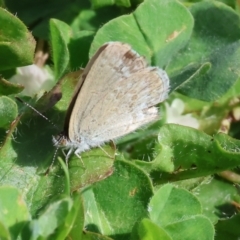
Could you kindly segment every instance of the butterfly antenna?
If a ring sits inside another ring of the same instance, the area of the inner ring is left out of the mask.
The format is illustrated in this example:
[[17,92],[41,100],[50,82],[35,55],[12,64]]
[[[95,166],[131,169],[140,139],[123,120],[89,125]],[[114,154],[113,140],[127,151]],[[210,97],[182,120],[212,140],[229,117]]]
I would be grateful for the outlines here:
[[48,175],[48,174],[52,168],[54,164],[56,159],[57,153],[60,147],[60,145],[57,145],[56,149],[54,153],[52,161],[50,165],[46,171],[44,175]]
[[26,106],[32,109],[32,110],[43,118],[56,128],[58,129],[58,127],[50,120],[44,115],[28,103],[24,101],[18,97],[15,97],[18,101],[22,103]]

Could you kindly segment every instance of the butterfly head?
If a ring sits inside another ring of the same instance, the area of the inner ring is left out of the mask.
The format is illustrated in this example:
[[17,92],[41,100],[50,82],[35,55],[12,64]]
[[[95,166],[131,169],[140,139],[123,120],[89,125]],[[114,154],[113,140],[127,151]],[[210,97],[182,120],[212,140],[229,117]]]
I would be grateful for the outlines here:
[[78,149],[78,153],[83,151],[87,149],[89,149],[89,147],[86,147],[84,143],[83,143],[81,138],[74,139],[74,141],[70,139],[69,138],[64,132],[61,133],[55,136],[54,135],[52,139],[54,146],[57,148],[72,149]]
[[66,147],[68,144],[69,140],[65,134],[63,133],[61,133],[55,136],[53,136],[52,140],[55,147]]

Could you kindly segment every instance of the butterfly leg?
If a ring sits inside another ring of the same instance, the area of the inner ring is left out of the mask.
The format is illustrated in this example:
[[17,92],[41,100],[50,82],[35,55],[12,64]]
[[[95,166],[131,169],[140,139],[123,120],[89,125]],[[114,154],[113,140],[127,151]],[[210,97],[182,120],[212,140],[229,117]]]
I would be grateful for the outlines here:
[[82,164],[84,169],[86,169],[86,168],[81,156],[80,156],[78,151],[77,150],[74,152],[75,154],[80,160]]
[[67,156],[64,151],[65,150],[62,151],[65,156],[65,162],[68,168],[68,163],[71,153],[72,155],[73,149],[74,148],[69,148],[71,149],[67,152]]
[[62,152],[66,160],[67,155],[64,150],[63,148],[62,151]]
[[110,158],[114,158],[114,157],[110,155],[99,145],[98,147]]

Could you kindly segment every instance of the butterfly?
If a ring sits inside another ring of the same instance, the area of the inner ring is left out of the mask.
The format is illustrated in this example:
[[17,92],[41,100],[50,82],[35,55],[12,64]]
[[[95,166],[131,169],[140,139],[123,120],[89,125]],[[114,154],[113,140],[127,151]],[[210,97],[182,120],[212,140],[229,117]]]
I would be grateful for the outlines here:
[[78,156],[82,152],[94,147],[99,147],[106,142],[119,138],[150,122],[158,120],[159,116],[158,109],[154,106],[163,101],[168,97],[169,85],[169,79],[165,71],[157,67],[152,67],[148,66],[146,60],[135,52],[130,45],[119,42],[108,42],[99,48],[95,54],[88,63],[82,74],[78,83],[67,111],[63,131],[57,136],[53,138],[53,143],[57,148],[62,147],[69,150],[66,156],[66,163],[73,151]]

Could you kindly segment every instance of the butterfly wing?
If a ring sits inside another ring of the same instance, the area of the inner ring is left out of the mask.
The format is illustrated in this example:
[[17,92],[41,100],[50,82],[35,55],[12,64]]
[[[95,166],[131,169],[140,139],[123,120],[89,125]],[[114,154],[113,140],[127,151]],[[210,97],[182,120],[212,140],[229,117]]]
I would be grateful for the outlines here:
[[158,109],[153,106],[164,100],[167,96],[169,85],[169,80],[165,72],[159,68],[147,67],[146,61],[131,49],[129,45],[116,42],[106,44],[104,48],[100,48],[94,56],[94,61],[90,61],[86,68],[88,69],[83,76],[85,79],[81,89],[77,95],[76,100],[71,113],[69,125],[69,137],[71,141],[81,138],[88,142],[89,145],[94,146],[98,145],[104,142],[124,135],[134,130],[142,125],[154,120],[158,118]]

